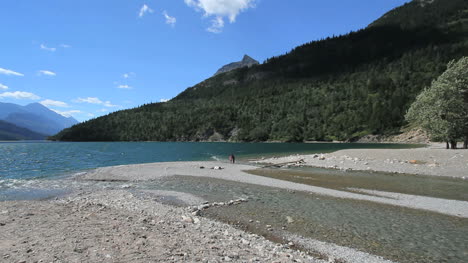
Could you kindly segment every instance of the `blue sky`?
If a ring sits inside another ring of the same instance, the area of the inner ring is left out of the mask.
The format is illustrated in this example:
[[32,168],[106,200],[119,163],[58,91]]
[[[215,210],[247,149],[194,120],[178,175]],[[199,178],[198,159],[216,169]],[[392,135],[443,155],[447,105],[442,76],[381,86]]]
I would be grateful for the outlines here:
[[16,0],[3,2],[0,6],[0,35],[0,102],[9,102],[23,105],[34,102],[39,102],[64,115],[70,115],[81,121],[107,114],[113,111],[135,107],[146,103],[163,101],[172,98],[187,88],[213,75],[222,65],[240,60],[245,53],[262,62],[268,58],[282,54],[301,44],[330,36],[342,34],[363,28],[393,8],[403,4],[409,0],[330,0],[324,1],[306,0],[69,0]]

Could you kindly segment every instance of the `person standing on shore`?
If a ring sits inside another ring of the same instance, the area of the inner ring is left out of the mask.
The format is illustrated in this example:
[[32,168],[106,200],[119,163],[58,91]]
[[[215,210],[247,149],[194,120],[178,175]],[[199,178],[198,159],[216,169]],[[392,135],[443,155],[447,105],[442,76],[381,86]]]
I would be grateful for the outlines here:
[[235,157],[232,153],[229,157],[229,159],[230,163],[234,164],[235,162]]

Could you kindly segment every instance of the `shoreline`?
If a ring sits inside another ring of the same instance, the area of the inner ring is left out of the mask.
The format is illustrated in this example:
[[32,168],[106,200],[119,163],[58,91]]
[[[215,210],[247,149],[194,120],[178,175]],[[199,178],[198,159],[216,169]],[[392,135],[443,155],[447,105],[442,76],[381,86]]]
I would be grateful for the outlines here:
[[[182,262],[219,262],[223,261],[244,262],[299,262],[324,263],[328,262],[371,263],[392,263],[392,261],[354,249],[295,235],[287,235],[287,240],[277,243],[256,234],[249,233],[228,224],[204,217],[192,211],[193,205],[204,206],[208,203],[201,198],[186,193],[171,191],[156,191],[140,190],[136,193],[127,185],[121,185],[119,189],[86,191],[80,190],[53,200],[29,201],[0,201],[0,255],[4,262],[68,261],[113,262]],[[137,167],[141,165],[125,166],[109,167],[79,176],[79,180],[116,181],[105,179],[125,169],[133,170],[139,173],[153,167]],[[155,197],[160,195],[175,198],[186,204],[190,204],[189,209],[164,204]],[[166,177],[178,172],[174,166],[165,163],[159,164],[167,173],[159,176]],[[119,181],[132,183],[155,180],[152,176],[129,179],[120,178]],[[182,169],[192,169],[195,163],[178,163]],[[214,173],[224,173],[228,168],[220,170],[210,170]],[[226,165],[216,162],[204,163],[204,165],[211,164]],[[227,173],[232,176],[237,170],[231,171]],[[161,175],[161,170],[155,172]],[[73,229],[69,234],[67,229]],[[125,173],[130,177],[134,175]]]
[[[5,262],[53,261],[146,262],[178,262],[182,261],[219,262],[223,261],[244,262],[347,262],[351,263],[366,262],[392,262],[381,257],[346,247],[293,235],[282,243],[274,243],[260,236],[246,232],[231,225],[207,218],[190,209],[163,204],[157,196],[173,198],[191,207],[204,207],[207,203],[202,197],[176,191],[146,190],[135,189],[131,185],[176,176],[184,176],[220,179],[242,183],[311,193],[341,199],[350,199],[387,205],[429,211],[464,219],[468,218],[468,202],[379,191],[354,193],[252,175],[245,172],[260,167],[246,164],[233,164],[211,161],[195,161],[123,165],[99,168],[78,174],[74,180],[88,182],[121,182],[116,187],[88,190],[80,189],[53,200],[31,201],[0,201],[0,258]],[[385,149],[343,150],[327,154],[293,155],[256,161],[258,163],[281,163],[286,161],[292,164],[313,166],[316,162],[328,169],[330,164],[336,169],[356,169],[363,162],[374,171],[397,167],[405,173],[435,171],[432,175],[461,177],[459,171],[468,166],[468,150],[445,150],[429,148],[391,150]],[[437,156],[437,166],[427,166],[432,163],[416,164],[398,162],[390,163],[378,156],[395,156],[401,157],[416,156],[418,161],[434,160]],[[437,174],[446,168],[447,173]],[[299,248],[312,253],[300,252]]]
[[[165,177],[181,175],[182,176],[199,177],[219,179],[249,184],[317,194],[338,198],[342,198],[374,202],[382,204],[430,211],[463,218],[468,218],[468,202],[430,197],[388,192],[381,192],[377,195],[371,195],[363,193],[356,193],[297,183],[249,174],[245,171],[251,170],[262,169],[256,166],[241,164],[234,164],[215,162],[198,162],[177,162],[155,163],[132,165],[124,165],[99,168],[79,176],[78,179],[89,181],[102,181],[138,182],[153,181]],[[220,170],[208,168],[220,167]]]
[[380,172],[417,175],[450,177],[453,178],[468,179],[468,150],[464,149],[450,150],[444,149],[441,144],[432,144],[425,148],[403,149],[351,149],[339,150],[331,153],[313,154],[298,154],[281,157],[276,157],[254,160],[253,163],[267,165],[294,166],[299,166],[335,169],[347,171],[355,170],[357,171]]

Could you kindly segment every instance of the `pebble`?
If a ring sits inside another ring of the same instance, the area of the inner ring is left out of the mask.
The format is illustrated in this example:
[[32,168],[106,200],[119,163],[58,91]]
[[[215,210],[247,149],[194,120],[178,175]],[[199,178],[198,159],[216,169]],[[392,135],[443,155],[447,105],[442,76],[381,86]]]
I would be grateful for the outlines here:
[[193,214],[191,215],[196,216],[200,216],[201,215],[201,211],[199,210],[197,210],[191,213]]
[[201,210],[206,209],[210,207],[210,204],[203,204],[197,207],[199,208],[197,209]]
[[194,223],[194,220],[190,217],[182,216],[182,221],[185,222],[190,223]]

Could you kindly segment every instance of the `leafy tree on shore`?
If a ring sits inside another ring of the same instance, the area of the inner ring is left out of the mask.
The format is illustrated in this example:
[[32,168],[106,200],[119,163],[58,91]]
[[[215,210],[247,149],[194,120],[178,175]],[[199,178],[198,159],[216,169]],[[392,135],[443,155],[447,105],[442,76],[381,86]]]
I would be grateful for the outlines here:
[[446,71],[436,80],[432,84],[430,88],[426,88],[417,98],[410,108],[406,116],[407,120],[418,124],[430,134],[433,140],[443,141],[447,141],[447,148],[451,147],[452,149],[456,148],[456,142],[459,140],[464,140],[464,149],[468,148],[468,57],[463,57],[457,61],[453,61],[449,63]]

